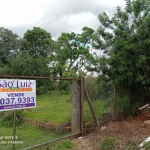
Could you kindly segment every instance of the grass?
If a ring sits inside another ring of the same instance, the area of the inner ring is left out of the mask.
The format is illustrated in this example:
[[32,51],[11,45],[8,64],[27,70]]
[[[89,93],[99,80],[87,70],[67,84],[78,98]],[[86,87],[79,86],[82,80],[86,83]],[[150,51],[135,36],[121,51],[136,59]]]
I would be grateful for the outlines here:
[[[22,117],[30,118],[35,120],[47,122],[52,123],[60,124],[62,123],[71,121],[71,111],[72,107],[71,98],[71,94],[65,95],[60,95],[56,92],[48,94],[37,96],[37,107],[36,107],[32,109],[25,110],[22,115],[24,116]],[[19,141],[23,141],[23,144],[16,144],[16,146],[17,150],[35,145],[57,138],[59,136],[47,130],[43,130],[34,125],[26,123],[20,124],[22,125],[17,126],[16,134],[18,138],[17,140]],[[97,115],[98,116],[99,116],[108,109],[107,101],[102,101],[96,100],[92,102]],[[84,120],[87,121],[92,121],[93,116],[92,118],[91,112],[88,105],[86,101],[85,100],[84,107]],[[0,132],[0,137],[6,136],[11,136],[12,134],[12,128],[4,127],[2,125]],[[12,148],[12,144],[0,144],[0,149],[7,150],[13,149]],[[62,146],[63,148],[70,145],[71,147],[71,143],[67,142],[61,145],[58,145],[58,149]],[[0,139],[1,143],[2,139]],[[57,145],[56,148],[57,150]]]
[[[97,117],[100,118],[101,114],[105,112],[108,112],[109,108],[110,104],[109,106],[110,101],[108,100],[99,101],[101,100],[95,100],[91,102],[93,103],[92,104],[95,111]],[[93,121],[93,116],[92,118],[91,110],[89,108],[87,101],[85,101],[84,104],[84,120],[87,121]]]
[[108,136],[104,137],[104,138],[100,143],[100,149],[105,150],[113,150],[115,147],[117,142],[117,138],[115,137],[111,137]]
[[36,120],[52,123],[56,123],[58,124],[70,121],[71,119],[71,109],[72,105],[70,100],[69,102],[71,95],[62,95],[60,96],[56,93],[52,93],[54,94],[49,94],[37,96],[37,107],[29,110],[32,110],[30,111],[24,111],[23,116],[28,118],[32,118]]
[[51,149],[54,150],[68,150],[66,149],[73,150],[74,149],[74,145],[73,144],[70,140],[66,139],[68,140],[64,140],[62,143],[58,144],[53,148]]
[[[52,140],[58,137],[58,135],[52,134],[54,133],[47,131],[49,130],[42,130],[35,126],[30,124],[25,123],[17,127],[16,134],[17,138],[16,141],[20,141],[24,143],[20,144],[16,144],[16,146],[17,150],[21,150],[20,149],[36,145],[37,144],[38,144],[48,141]],[[1,127],[0,133],[1,137],[5,138],[7,136],[12,136],[12,128]],[[0,149],[3,150],[8,150],[12,149],[12,144],[8,144],[8,141],[13,141],[11,139],[7,140],[9,139],[1,139],[0,142],[5,141],[7,141],[7,143],[5,144],[0,144]]]
[[[50,93],[52,94],[48,94],[37,96],[37,107],[29,110],[32,110],[30,111],[25,110],[23,113],[23,116],[29,118],[30,118],[41,121],[52,123],[60,124],[62,123],[71,121],[71,111],[72,107],[71,98],[71,94],[65,95],[58,95],[58,93]],[[107,111],[109,107],[109,102],[107,99],[106,101],[94,100],[92,103],[97,116],[98,116],[99,119],[102,113]],[[86,100],[84,103],[84,120],[87,121],[93,121],[93,118],[87,102]]]
[[144,143],[144,147],[146,150],[150,150],[150,143],[149,142],[145,144]]

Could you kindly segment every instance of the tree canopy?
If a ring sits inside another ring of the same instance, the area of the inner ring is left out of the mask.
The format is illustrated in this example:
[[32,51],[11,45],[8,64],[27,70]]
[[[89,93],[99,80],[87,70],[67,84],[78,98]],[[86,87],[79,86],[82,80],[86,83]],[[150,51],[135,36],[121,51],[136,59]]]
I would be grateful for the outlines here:
[[54,52],[49,58],[50,58],[50,67],[54,72],[55,74],[59,73],[62,77],[63,71],[68,71],[72,70],[73,72],[77,72],[77,70],[83,67],[84,68],[86,68],[86,64],[87,65],[92,62],[94,58],[90,52],[88,44],[91,44],[90,41],[92,34],[95,31],[92,29],[84,26],[83,31],[81,34],[77,34],[73,32],[69,33],[62,33],[60,37],[58,37],[56,44],[56,48]]
[[54,50],[54,46],[53,43],[54,45],[53,41],[54,42],[51,38],[50,32],[49,34],[46,30],[39,28],[41,27],[35,27],[31,30],[27,30],[24,35],[23,38],[24,42],[22,46],[22,49],[28,51],[29,51],[30,54],[36,57],[45,57],[45,58]]
[[150,36],[150,0],[126,0],[126,6],[124,10],[122,10],[118,6],[116,12],[111,19],[105,12],[99,14],[98,18],[100,22],[100,26],[93,36],[93,46],[98,49],[104,50],[107,55],[106,57],[100,58],[100,62],[102,62],[100,65],[100,69],[102,72],[104,77],[110,80],[113,80],[114,83],[128,92],[131,99],[131,95],[146,95],[145,99],[146,98],[150,98],[150,88],[149,90],[150,82]]
[[19,48],[20,44],[20,39],[18,35],[13,33],[12,31],[2,27],[0,27],[0,62],[4,64],[7,64],[11,58],[13,58],[17,52]]

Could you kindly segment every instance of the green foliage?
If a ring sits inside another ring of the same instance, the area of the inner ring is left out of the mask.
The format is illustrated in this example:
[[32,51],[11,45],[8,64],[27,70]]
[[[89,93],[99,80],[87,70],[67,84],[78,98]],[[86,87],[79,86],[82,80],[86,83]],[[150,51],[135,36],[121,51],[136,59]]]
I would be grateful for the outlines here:
[[11,74],[24,75],[39,76],[43,76],[50,75],[47,64],[48,63],[46,59],[42,58],[34,58],[34,56],[31,56],[28,52],[24,52],[22,53],[21,53],[9,63],[9,68],[11,68],[8,73]]
[[135,104],[130,105],[130,107],[128,111],[127,111],[129,115],[134,116],[136,116],[139,112],[138,108],[140,107],[140,103],[138,102],[133,103]]
[[[14,58],[9,64],[9,68],[11,68],[12,69],[8,69],[7,72],[9,74],[23,75],[34,76],[49,76],[50,74],[50,72],[47,63],[48,63],[46,59],[44,58],[36,58],[33,56],[32,56],[27,52],[23,52],[19,54],[18,57]],[[44,79],[38,79],[36,80],[37,94],[44,94],[48,91],[50,86],[53,87],[53,81],[48,80]]]
[[[101,114],[109,111],[110,107],[110,100],[101,100],[100,99],[92,101],[92,104],[95,111],[97,117],[100,118]],[[91,121],[89,122],[93,122],[93,117],[91,111],[87,102],[86,100],[84,103],[84,120],[88,122]]]
[[93,46],[97,49],[105,50],[104,51],[107,55],[97,60],[97,65],[95,71],[100,72],[104,80],[113,82],[118,88],[119,92],[121,90],[127,91],[124,93],[129,96],[130,104],[131,105],[137,102],[141,103],[145,103],[145,99],[150,99],[150,89],[149,91],[150,81],[149,77],[150,71],[150,66],[149,68],[150,60],[150,33],[149,35],[150,30],[149,25],[150,27],[150,4],[149,0],[137,0],[133,1],[129,0],[126,0],[126,6],[125,10],[121,10],[121,8],[117,6],[116,12],[111,19],[105,12],[99,14],[98,18],[100,22],[100,26],[97,31],[93,35]]
[[99,88],[99,99],[104,100],[108,100],[112,99],[112,86],[110,82],[108,82],[102,81],[100,78],[100,81],[98,81],[100,87]]
[[59,74],[61,77],[64,73],[65,72],[77,72],[77,70],[81,68],[89,65],[89,63],[93,62],[94,58],[90,53],[89,50],[90,39],[94,30],[90,28],[86,27],[83,28],[83,33],[79,34],[73,33],[75,32],[67,33],[62,33],[60,37],[59,36],[56,44],[56,48],[55,52],[50,55],[49,58],[51,60],[50,63],[51,72],[54,74],[60,73]]
[[59,83],[58,88],[58,90],[63,91],[65,91],[66,94],[70,92],[71,92],[71,88],[72,82],[68,81],[64,81],[66,80],[62,81],[59,81],[58,85]]
[[48,91],[46,86],[39,86],[38,88],[37,86],[36,93],[36,94],[41,95],[46,94]]
[[2,27],[0,27],[0,64],[3,63],[1,64],[6,64],[17,55],[20,44],[20,39],[16,33],[15,35],[12,31]]
[[62,72],[62,76],[65,77],[75,77],[73,78],[77,77],[76,71],[73,69],[68,69],[68,68],[65,64],[63,67],[62,65],[63,68],[61,69],[65,71]]
[[148,142],[144,144],[144,148],[147,150],[149,150],[150,148],[150,143]]
[[[4,111],[3,117],[0,121],[0,125],[3,126],[8,127],[12,127],[13,126],[14,118],[14,111],[6,111],[5,113]],[[16,120],[15,118],[16,125],[20,125],[22,122],[22,114],[24,110],[23,109],[21,110],[16,110]]]
[[123,147],[123,150],[137,150],[137,144],[133,143],[129,143]]
[[7,74],[9,70],[9,69],[8,65],[6,65],[1,62],[0,63],[0,74]]
[[115,108],[116,112],[123,111],[126,113],[129,113],[129,109],[131,104],[130,105],[130,101],[128,97],[126,96],[122,96],[124,97],[117,96],[116,99],[116,103]]
[[104,137],[104,138],[100,143],[100,149],[105,150],[111,150],[115,149],[116,144],[117,142],[117,138],[115,137],[111,137],[108,136]]
[[97,78],[96,77],[88,76],[87,75],[85,82],[86,82],[85,85],[86,85],[86,89],[90,97],[90,99],[94,100],[98,99],[99,94],[99,90],[100,86],[98,82],[97,83]]
[[133,104],[133,101],[130,100],[125,91],[117,90],[120,92],[116,92],[115,107],[115,112],[122,112],[122,111],[128,116],[133,116],[137,115],[138,111],[139,106],[140,108],[140,103],[139,101],[135,101]]
[[103,78],[99,76],[100,77],[94,77],[90,75],[88,77],[87,75],[85,82],[86,82],[85,85],[89,95],[92,100],[98,100],[96,99],[105,100],[111,99],[112,95],[112,91],[111,84],[108,82],[107,84],[104,80],[103,82]]
[[56,145],[56,147],[51,150],[65,150],[73,148],[73,145],[71,141],[69,140],[65,140],[63,143]]
[[24,43],[22,45],[22,50],[29,51],[30,54],[35,57],[42,57],[46,58],[46,57],[51,54],[54,49],[54,42],[51,38],[51,37],[50,33],[49,33],[43,29],[42,29],[39,27],[35,27],[31,30],[27,30],[25,34],[24,35],[23,40],[24,38]]

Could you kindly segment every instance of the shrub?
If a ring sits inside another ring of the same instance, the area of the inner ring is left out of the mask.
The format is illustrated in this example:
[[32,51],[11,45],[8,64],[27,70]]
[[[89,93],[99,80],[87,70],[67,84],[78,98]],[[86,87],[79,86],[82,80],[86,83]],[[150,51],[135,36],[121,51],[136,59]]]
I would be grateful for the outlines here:
[[37,91],[36,91],[38,95],[42,95],[47,93],[47,87],[45,86],[39,86],[41,87],[37,87]]
[[122,96],[122,97],[119,95],[117,95],[116,99],[116,103],[115,110],[116,112],[121,111],[128,112],[129,110],[130,105],[130,101],[128,97],[126,96]]
[[[6,111],[8,112],[4,112],[4,114],[3,119],[2,117],[0,124],[2,125],[0,126],[12,127],[13,126],[14,118],[14,111]],[[16,125],[20,125],[22,122],[22,112],[25,110],[23,109],[19,110],[15,110],[16,112],[16,119],[15,122],[16,120]]]

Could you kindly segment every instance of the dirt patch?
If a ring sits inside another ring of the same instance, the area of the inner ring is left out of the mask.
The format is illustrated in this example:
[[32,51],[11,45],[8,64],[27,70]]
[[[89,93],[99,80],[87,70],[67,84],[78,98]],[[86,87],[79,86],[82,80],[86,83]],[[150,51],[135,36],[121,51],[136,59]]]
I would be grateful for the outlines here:
[[26,118],[22,118],[23,122],[25,122],[33,124],[38,126],[43,129],[47,129],[51,131],[55,130],[57,126],[57,124],[52,124],[41,121],[33,120],[35,119]]
[[81,137],[77,139],[73,139],[73,143],[75,144],[77,150],[100,150],[100,149],[99,145],[101,140],[106,136],[115,137],[117,137],[117,150],[122,150],[124,146],[129,144],[130,143],[134,143],[138,145],[139,144],[145,140],[146,138],[150,136],[150,126],[149,124],[145,124],[144,121],[149,120],[150,120],[150,112],[145,112],[140,114],[136,117],[131,119],[127,119],[123,121],[111,122],[98,128],[90,134],[87,135],[83,137]]
[[[71,133],[71,122],[67,122],[59,124],[47,123],[43,121],[39,121],[29,118],[22,118],[23,122],[25,122],[33,124],[37,126],[42,129],[46,129],[52,131],[53,131],[57,134],[70,133]],[[87,134],[92,132],[96,129],[96,125],[92,123],[90,123],[84,122],[84,130],[85,134]]]

